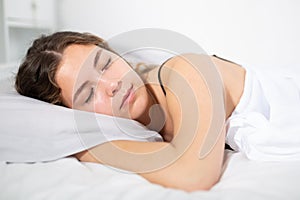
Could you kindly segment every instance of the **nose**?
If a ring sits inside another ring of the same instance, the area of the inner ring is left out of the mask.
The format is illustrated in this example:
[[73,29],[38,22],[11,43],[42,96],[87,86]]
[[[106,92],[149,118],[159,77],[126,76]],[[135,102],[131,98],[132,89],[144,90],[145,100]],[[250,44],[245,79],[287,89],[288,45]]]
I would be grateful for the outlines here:
[[122,81],[118,80],[113,80],[101,79],[99,82],[99,83],[98,87],[103,88],[104,88],[105,92],[108,96],[112,97],[121,89],[122,85]]

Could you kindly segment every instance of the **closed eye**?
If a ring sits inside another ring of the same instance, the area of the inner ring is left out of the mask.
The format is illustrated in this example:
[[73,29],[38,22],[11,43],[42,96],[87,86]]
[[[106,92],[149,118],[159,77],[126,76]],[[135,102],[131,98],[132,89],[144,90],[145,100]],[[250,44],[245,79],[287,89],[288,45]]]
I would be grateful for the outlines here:
[[111,63],[111,56],[102,68],[101,71],[103,72],[107,69],[108,69]]
[[85,101],[86,104],[90,102],[94,94],[94,89],[95,88],[91,87],[89,94]]

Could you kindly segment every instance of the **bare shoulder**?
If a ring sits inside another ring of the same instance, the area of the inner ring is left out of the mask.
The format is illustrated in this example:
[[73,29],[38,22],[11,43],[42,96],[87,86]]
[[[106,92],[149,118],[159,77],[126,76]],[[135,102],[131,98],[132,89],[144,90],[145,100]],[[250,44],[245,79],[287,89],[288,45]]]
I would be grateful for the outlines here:
[[184,53],[186,54],[181,54],[173,57],[168,60],[164,63],[164,66],[168,67],[172,67],[175,68],[179,66],[177,65],[186,64],[192,64],[192,60],[193,61],[196,59],[200,61],[207,62],[211,60],[211,56],[203,54],[191,53]]
[[[181,54],[173,57],[164,63],[163,67],[162,68],[162,73],[163,79],[168,80],[172,74],[177,73],[184,77],[186,79],[193,79],[191,80],[202,78],[202,79],[205,77],[200,77],[201,73],[198,73],[203,69],[207,68],[207,66],[211,68],[214,64],[211,58],[211,56],[203,54],[189,53],[185,53],[187,54]],[[201,69],[200,71],[198,70]]]
[[158,81],[158,77],[159,71],[161,71],[161,75],[165,78],[171,74],[168,74],[172,71],[175,71],[184,75],[184,74],[192,72],[194,68],[192,67],[193,63],[191,63],[197,59],[197,62],[202,61],[202,65],[204,63],[213,62],[210,60],[211,56],[199,54],[191,53],[187,53],[189,54],[182,54],[175,56],[172,57],[165,61],[161,66],[157,65],[156,67],[152,67],[152,69],[147,71],[143,76],[144,77],[146,82],[156,82]]
[[[165,69],[171,69],[176,72],[181,74],[188,81],[197,88],[204,87],[206,80],[214,80],[214,86],[222,86],[223,90],[223,96],[225,97],[225,101],[226,119],[229,117],[241,98],[244,89],[244,85],[246,70],[242,66],[236,63],[218,57],[201,54],[185,54],[175,57],[171,59],[165,63]],[[215,69],[215,73],[211,73],[207,76],[201,76],[202,72],[205,72],[205,69]],[[170,75],[167,71],[171,70],[163,70],[164,74],[164,80],[170,82]],[[201,72],[197,71],[197,68],[202,70]]]
[[214,64],[210,56],[202,54],[189,53],[183,54],[173,57],[164,63],[161,70],[161,78],[163,83],[170,87],[183,87],[177,84],[179,75],[182,79],[182,80],[188,83],[190,87],[196,89],[196,90],[207,87],[206,82],[207,77],[206,77],[204,72],[208,69],[212,69],[215,67],[212,67]]

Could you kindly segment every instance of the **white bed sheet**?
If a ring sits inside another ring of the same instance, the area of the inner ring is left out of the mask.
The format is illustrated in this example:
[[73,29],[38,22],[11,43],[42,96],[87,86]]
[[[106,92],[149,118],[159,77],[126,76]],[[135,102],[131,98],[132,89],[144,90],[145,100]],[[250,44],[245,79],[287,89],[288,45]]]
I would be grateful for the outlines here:
[[234,152],[226,150],[225,158],[226,163],[222,177],[219,183],[214,186],[210,191],[200,191],[188,193],[180,190],[169,189],[150,183],[138,175],[125,173],[103,165],[94,163],[82,163],[71,157],[62,159],[56,161],[30,164],[7,164],[3,162],[0,165],[0,199],[28,199],[32,200],[49,199],[90,199],[103,199],[108,200],[113,199],[122,200],[145,199],[157,200],[174,199],[178,200],[185,199],[197,199],[212,200],[210,199],[251,200],[268,199],[275,200],[279,199],[300,200],[300,194],[299,190],[300,180],[300,162],[260,162],[248,160],[242,153]]

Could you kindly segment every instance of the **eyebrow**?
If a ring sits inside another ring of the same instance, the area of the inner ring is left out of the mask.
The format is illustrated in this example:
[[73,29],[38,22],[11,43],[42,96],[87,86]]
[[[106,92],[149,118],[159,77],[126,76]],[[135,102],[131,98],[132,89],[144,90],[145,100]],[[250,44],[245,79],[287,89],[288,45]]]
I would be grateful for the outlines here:
[[[87,84],[90,82],[88,80],[86,81],[79,87],[74,95],[74,99],[73,102],[77,102],[76,101],[79,95]],[[93,67],[96,68],[97,66],[97,64],[99,60],[100,56],[102,52],[102,49],[99,49],[96,54],[94,58]]]

